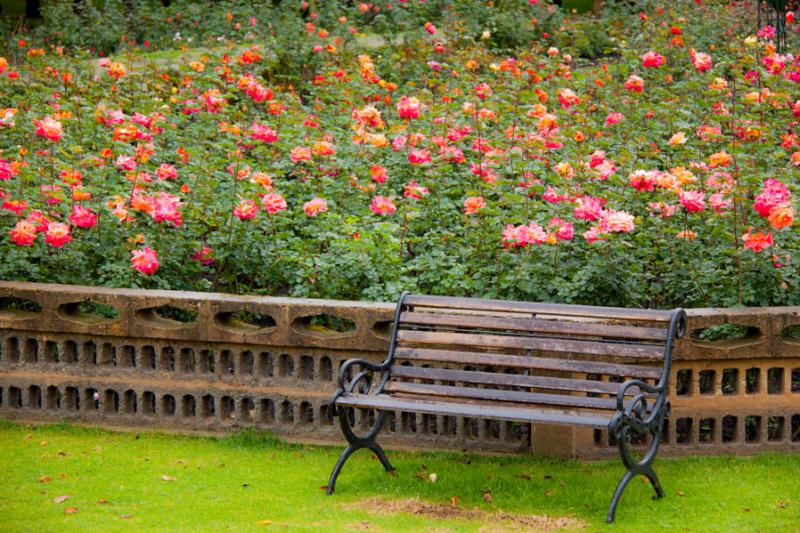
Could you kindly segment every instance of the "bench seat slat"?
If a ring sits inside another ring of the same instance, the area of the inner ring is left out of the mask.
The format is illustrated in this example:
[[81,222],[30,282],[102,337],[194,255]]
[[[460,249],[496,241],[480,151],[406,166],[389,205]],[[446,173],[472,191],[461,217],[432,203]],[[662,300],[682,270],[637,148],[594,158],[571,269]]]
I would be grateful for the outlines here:
[[[610,394],[616,394],[622,385],[622,383],[538,376],[472,371],[404,366],[394,366],[390,372],[391,378],[419,379],[480,384],[486,385],[527,387],[543,389]],[[631,387],[628,392],[632,395],[638,392],[638,387]]]
[[405,360],[458,363],[463,364],[488,365],[516,368],[534,368],[547,370],[593,374],[627,376],[642,379],[659,379],[662,373],[662,368],[591,361],[576,359],[557,359],[505,354],[403,347],[397,347],[395,351],[395,358]]
[[499,401],[528,404],[534,404],[604,410],[616,410],[616,398],[603,398],[557,394],[536,393],[467,387],[409,383],[403,382],[392,382],[387,384],[385,390],[392,393],[398,397],[421,396],[431,396],[437,399],[446,398],[462,398]]
[[378,395],[346,393],[337,399],[337,406],[375,409],[391,411],[408,411],[449,416],[461,416],[502,420],[588,426],[602,428],[607,427],[613,415],[587,414],[572,410],[518,407],[503,404],[473,403],[423,400],[395,397],[383,394]]
[[491,348],[511,348],[574,353],[637,358],[644,359],[662,359],[664,354],[664,347],[656,345],[629,344],[592,341],[524,336],[475,334],[405,330],[401,330],[397,332],[397,342],[419,344],[472,346],[477,346]]
[[442,312],[412,312],[404,312],[400,318],[400,324],[410,324],[436,326],[447,326],[461,328],[473,328],[507,330],[526,332],[537,332],[549,334],[563,334],[596,337],[604,337],[666,342],[667,329],[591,322],[584,322],[557,320],[546,320],[531,318],[520,318],[480,315],[450,314]]
[[652,322],[669,322],[672,315],[671,311],[640,309],[633,309],[609,307],[527,302],[435,296],[415,295],[408,295],[404,301],[404,305],[437,308],[468,309],[486,311],[532,313],[555,315],[575,316],[618,319],[623,320],[636,320]]

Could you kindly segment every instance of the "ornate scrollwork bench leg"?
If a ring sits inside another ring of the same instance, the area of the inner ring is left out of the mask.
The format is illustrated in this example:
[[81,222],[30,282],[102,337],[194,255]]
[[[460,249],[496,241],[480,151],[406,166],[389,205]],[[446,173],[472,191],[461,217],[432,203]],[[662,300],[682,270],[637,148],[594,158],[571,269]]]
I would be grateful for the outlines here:
[[[615,491],[607,515],[607,523],[614,522],[616,507],[627,484],[637,475],[646,475],[656,493],[656,498],[663,498],[665,494],[659,480],[652,467],[653,462],[660,447],[664,421],[670,415],[670,404],[668,400],[668,389],[674,340],[682,338],[686,332],[687,318],[685,310],[677,309],[672,312],[668,331],[661,377],[655,386],[635,379],[626,381],[617,393],[617,413],[609,424],[609,432],[615,436],[622,460],[626,470]],[[633,435],[643,436],[651,434],[650,446],[641,458],[637,459],[632,452],[630,440]],[[626,402],[626,394],[634,394],[634,397]]]
[[[338,417],[343,434],[349,444],[339,458],[331,474],[327,489],[327,494],[332,494],[335,489],[335,484],[345,462],[357,450],[365,448],[371,450],[377,457],[388,473],[395,470],[387,458],[382,448],[377,443],[375,439],[382,428],[386,412],[377,410],[375,420],[368,433],[363,436],[356,435],[351,426],[348,413],[353,408],[337,406],[337,400],[344,394],[356,391],[362,395],[371,394],[379,394],[382,390],[388,376],[389,365],[385,363],[378,365],[362,359],[350,359],[342,366],[339,373],[339,386],[330,404],[334,415]],[[355,366],[362,368],[348,383],[346,377],[349,368]],[[373,390],[374,381],[373,376],[376,372],[382,374],[382,378],[377,381],[377,387]]]
[[[656,492],[656,498],[662,498],[665,494],[658,478],[652,466],[660,445],[663,428],[663,422],[669,411],[669,404],[665,401],[656,401],[652,413],[647,413],[647,404],[645,395],[640,394],[633,401],[630,407],[618,413],[609,425],[609,429],[616,439],[621,458],[626,470],[615,491],[608,512],[606,522],[611,524],[614,520],[616,508],[624,490],[629,482],[638,475],[646,476]],[[651,440],[649,447],[641,458],[636,458],[631,447],[631,440],[634,435],[642,436],[650,434]]]
[[335,484],[338,477],[344,464],[351,454],[360,449],[365,448],[371,450],[377,457],[387,472],[392,472],[395,470],[389,461],[380,445],[374,440],[382,427],[385,415],[384,411],[378,411],[373,425],[368,433],[362,437],[357,436],[350,427],[348,417],[345,412],[340,412],[339,416],[340,424],[343,433],[348,443],[348,445],[339,458],[331,474],[327,489],[327,494],[332,494],[335,489]]

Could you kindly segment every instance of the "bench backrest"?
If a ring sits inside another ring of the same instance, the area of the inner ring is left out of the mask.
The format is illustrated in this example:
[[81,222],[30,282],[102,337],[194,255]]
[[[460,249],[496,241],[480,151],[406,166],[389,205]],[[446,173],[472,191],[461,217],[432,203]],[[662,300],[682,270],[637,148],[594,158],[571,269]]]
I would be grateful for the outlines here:
[[616,393],[624,379],[635,378],[656,385],[666,386],[669,374],[670,354],[674,338],[682,336],[686,317],[682,310],[668,311],[537,303],[415,295],[405,295],[399,303],[390,351],[393,363],[386,390],[399,394],[422,394],[436,396],[465,396],[464,389],[472,387],[466,396],[477,399],[508,401],[529,401],[531,392],[540,393],[539,400],[553,394],[564,394],[598,398],[596,402],[583,402],[578,406],[593,407],[611,406],[609,402],[598,401]]

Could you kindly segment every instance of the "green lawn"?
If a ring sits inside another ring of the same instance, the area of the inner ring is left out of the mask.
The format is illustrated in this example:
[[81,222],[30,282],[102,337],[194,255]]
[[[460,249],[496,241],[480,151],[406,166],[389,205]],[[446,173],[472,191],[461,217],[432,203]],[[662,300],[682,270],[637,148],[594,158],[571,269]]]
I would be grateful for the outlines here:
[[[800,531],[800,454],[658,460],[656,465],[668,495],[665,500],[651,501],[651,488],[640,480],[630,485],[621,502],[615,527],[603,524],[607,504],[622,469],[618,462],[585,463],[518,456],[510,457],[473,456],[456,453],[389,453],[400,475],[388,477],[367,452],[358,452],[345,467],[334,497],[327,497],[321,489],[341,449],[283,444],[268,436],[250,432],[221,439],[178,436],[149,433],[117,433],[67,426],[31,427],[0,421],[0,531],[134,531],[154,529],[180,531],[311,530],[423,531],[532,530],[543,525],[588,526],[588,531]],[[60,503],[53,502],[60,496],[71,496]],[[433,472],[439,480],[429,481]]]

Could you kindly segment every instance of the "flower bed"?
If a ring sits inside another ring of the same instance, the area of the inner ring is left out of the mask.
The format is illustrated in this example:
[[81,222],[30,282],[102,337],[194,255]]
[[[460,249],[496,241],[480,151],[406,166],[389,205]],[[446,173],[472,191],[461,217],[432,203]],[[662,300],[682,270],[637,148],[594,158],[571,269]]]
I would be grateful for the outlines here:
[[[563,19],[546,1],[512,2],[515,11],[457,2],[435,14],[428,3],[400,2],[391,18],[405,29],[400,38],[381,22],[388,9],[367,4],[315,13],[299,8],[278,36],[264,12],[240,7],[208,25],[220,29],[207,48],[152,52],[153,43],[125,40],[112,58],[92,58],[82,49],[60,46],[66,36],[39,30],[49,41],[19,36],[0,60],[0,231],[0,278],[357,299],[393,299],[403,288],[423,292],[635,306],[779,305],[798,302],[798,271],[792,257],[800,241],[792,230],[800,153],[798,85],[800,74],[795,27],[790,22],[787,52],[775,53],[773,27],[755,27],[755,6],[746,2],[712,7],[684,0],[638,13],[615,7],[597,20],[611,56],[579,59],[588,30],[583,19]],[[505,16],[524,17],[529,45],[495,34],[482,20],[499,25]],[[204,22],[197,11],[194,19],[172,15],[159,25],[161,46],[174,28],[201,32]],[[290,47],[298,60],[286,74],[281,45]],[[359,35],[361,27],[384,32],[370,39]],[[178,47],[190,39],[177,33],[171,39]]]

